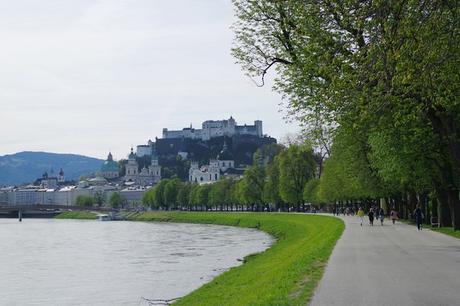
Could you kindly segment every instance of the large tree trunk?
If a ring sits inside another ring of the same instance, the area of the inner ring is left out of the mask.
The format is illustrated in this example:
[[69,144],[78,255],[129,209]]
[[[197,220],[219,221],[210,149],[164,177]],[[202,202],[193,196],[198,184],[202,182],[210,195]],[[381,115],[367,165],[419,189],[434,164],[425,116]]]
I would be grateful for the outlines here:
[[460,143],[459,130],[456,119],[451,115],[441,106],[435,107],[433,106],[427,109],[427,115],[433,127],[434,132],[439,135],[441,142],[440,148],[443,157],[442,166],[443,185],[448,189],[448,199],[452,220],[452,224],[455,230],[460,229],[460,202],[459,193],[460,171]]
[[448,201],[451,214],[452,222],[452,227],[456,230],[460,230],[460,206],[459,191],[456,189],[450,189],[452,190],[448,190]]
[[417,196],[415,192],[416,191],[410,191],[408,194],[408,215],[411,216],[412,216],[413,212],[417,206],[418,202]]
[[437,190],[438,210],[438,219],[441,227],[451,226],[452,222],[449,205],[448,202],[448,198],[447,191],[443,189],[439,189]]

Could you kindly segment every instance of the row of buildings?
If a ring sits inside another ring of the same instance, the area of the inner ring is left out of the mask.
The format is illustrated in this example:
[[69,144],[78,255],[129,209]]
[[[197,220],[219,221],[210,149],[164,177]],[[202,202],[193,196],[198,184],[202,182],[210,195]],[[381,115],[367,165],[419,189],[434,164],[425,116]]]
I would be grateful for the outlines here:
[[[129,205],[133,206],[141,204],[143,194],[146,190],[160,181],[162,177],[162,170],[157,153],[157,149],[154,142],[150,141],[145,145],[139,145],[135,154],[132,147],[122,172],[120,163],[115,160],[110,152],[99,170],[93,177],[76,182],[66,180],[62,168],[57,175],[45,173],[31,185],[18,187],[10,187],[0,188],[0,205],[30,205],[37,204],[60,205],[76,205],[78,196],[103,196],[107,201],[114,192],[120,193]],[[203,122],[202,129],[185,128],[179,131],[173,131],[163,130],[163,139],[169,140],[176,139],[208,140],[219,137],[227,138],[237,135],[244,135],[254,137],[263,137],[262,130],[262,121],[255,121],[253,125],[238,125],[231,116],[228,120],[215,121],[211,120]],[[238,178],[244,173],[244,167],[238,168],[235,164],[235,160],[224,140],[222,149],[217,156],[210,159],[208,164],[201,165],[196,161],[191,160],[188,178],[190,183],[207,184],[215,182],[225,177]],[[184,150],[178,150],[177,154],[183,159],[187,159],[189,153]],[[145,160],[150,158],[150,162],[141,168],[138,161],[140,159]]]
[[93,181],[87,186],[60,186],[56,188],[42,188],[38,186],[34,186],[10,187],[0,188],[0,206],[5,205],[63,205],[72,206],[77,205],[77,198],[80,196],[90,196],[94,198],[97,196],[104,198],[104,202],[108,202],[112,194],[116,192],[120,194],[125,201],[125,204],[132,207],[142,204],[142,198],[146,188],[139,187],[139,188],[116,186],[111,185],[104,181],[102,186],[99,180],[98,185],[92,185]]

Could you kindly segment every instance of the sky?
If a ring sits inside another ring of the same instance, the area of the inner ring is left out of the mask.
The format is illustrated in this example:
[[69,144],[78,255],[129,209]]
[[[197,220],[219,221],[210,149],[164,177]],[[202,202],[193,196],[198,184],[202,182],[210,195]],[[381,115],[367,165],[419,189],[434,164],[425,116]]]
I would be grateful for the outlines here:
[[131,146],[147,143],[149,139],[161,138],[162,128],[179,129],[192,125],[199,128],[204,120],[220,120],[233,116],[239,124],[253,124],[253,120],[263,120],[265,133],[278,139],[299,129],[295,123],[287,124],[280,106],[281,96],[268,86],[259,89],[244,73],[231,55],[231,47],[234,36],[230,27],[235,20],[231,0],[42,0],[17,0],[13,1],[0,1],[0,81],[0,155],[24,151],[41,151],[80,154],[104,159],[110,149],[116,159],[125,158]]

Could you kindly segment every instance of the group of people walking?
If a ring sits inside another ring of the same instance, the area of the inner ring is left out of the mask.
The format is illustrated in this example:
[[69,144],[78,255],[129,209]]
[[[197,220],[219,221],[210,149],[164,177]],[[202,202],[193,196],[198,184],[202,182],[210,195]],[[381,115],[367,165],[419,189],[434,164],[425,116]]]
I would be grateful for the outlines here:
[[[381,225],[382,227],[384,222],[385,216],[385,212],[383,208],[375,207],[371,207],[367,215],[369,220],[369,223],[372,227],[374,224],[374,220],[380,220]],[[360,225],[362,226],[363,225],[365,213],[361,206],[357,213],[357,214],[360,220]],[[397,212],[393,209],[390,213],[390,220],[391,218],[393,224],[395,224],[395,222],[398,218],[398,216]]]

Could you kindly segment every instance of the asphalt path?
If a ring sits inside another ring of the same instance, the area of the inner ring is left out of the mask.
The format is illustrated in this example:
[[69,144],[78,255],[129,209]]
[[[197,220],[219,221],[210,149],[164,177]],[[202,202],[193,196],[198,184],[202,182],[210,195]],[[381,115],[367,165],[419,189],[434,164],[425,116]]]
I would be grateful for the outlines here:
[[398,223],[392,225],[390,220],[386,219],[382,227],[379,222],[374,222],[373,228],[369,225],[367,219],[361,228],[358,217],[343,217],[346,227],[333,252],[326,268],[325,273],[312,299],[311,305],[316,306],[345,305],[349,306],[356,305],[376,306],[383,305],[445,305],[451,306],[460,305],[460,240],[452,237],[425,229],[418,232],[415,226]]

